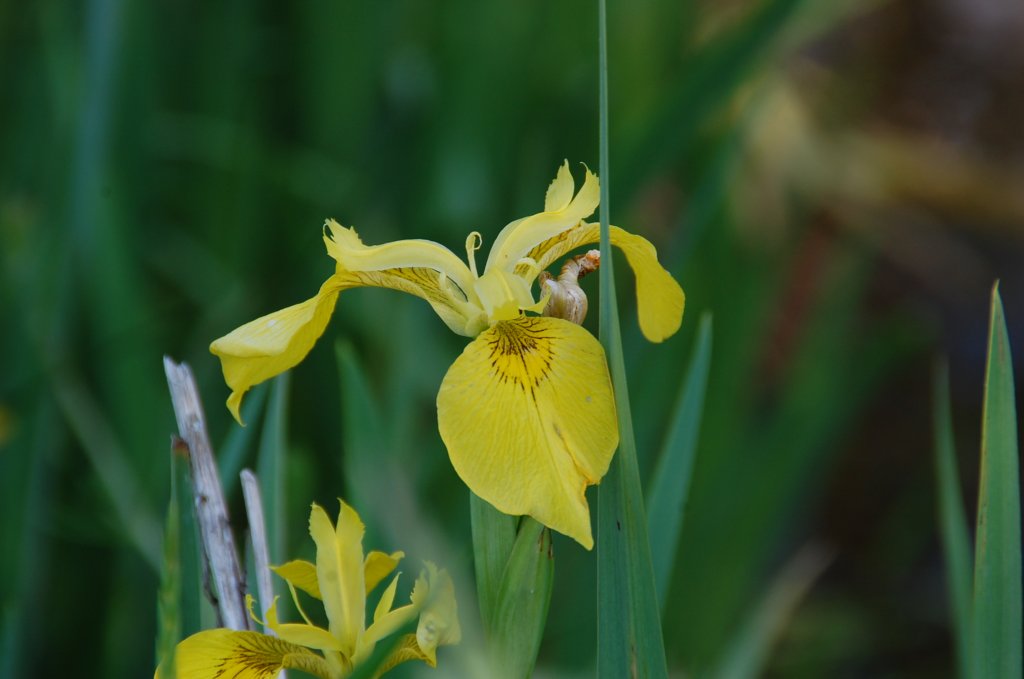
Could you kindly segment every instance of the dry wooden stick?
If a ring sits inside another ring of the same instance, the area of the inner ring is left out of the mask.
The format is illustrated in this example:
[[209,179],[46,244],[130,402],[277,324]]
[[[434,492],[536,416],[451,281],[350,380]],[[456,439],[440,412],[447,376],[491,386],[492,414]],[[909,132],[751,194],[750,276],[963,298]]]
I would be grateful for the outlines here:
[[[262,501],[257,477],[250,469],[243,469],[240,474],[243,496],[246,508],[253,551],[253,557],[256,573],[256,581],[259,597],[260,611],[264,619],[269,608],[273,601],[273,593],[269,563],[268,546]],[[264,632],[269,635],[276,635],[271,629],[265,627]]]
[[217,604],[222,624],[229,629],[247,630],[251,627],[245,604],[245,585],[211,446],[206,428],[205,418],[197,387],[191,370],[186,363],[178,364],[165,355],[164,365],[180,436],[188,445],[195,498],[195,509],[203,545],[218,596]]

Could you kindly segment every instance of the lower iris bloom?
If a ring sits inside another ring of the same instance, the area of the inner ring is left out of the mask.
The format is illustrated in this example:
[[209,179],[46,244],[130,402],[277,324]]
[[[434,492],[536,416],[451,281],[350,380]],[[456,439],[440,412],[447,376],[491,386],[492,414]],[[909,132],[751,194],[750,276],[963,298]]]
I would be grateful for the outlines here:
[[[364,558],[362,543],[364,527],[355,511],[343,502],[336,527],[324,510],[313,504],[308,527],[317,549],[316,563],[297,560],[272,569],[286,581],[305,623],[279,623],[276,597],[263,624],[277,636],[248,631],[217,629],[199,632],[178,643],[175,654],[176,676],[185,679],[214,679],[218,677],[235,677],[239,679],[275,679],[280,669],[296,669],[323,679],[343,679],[370,656],[377,643],[419,618],[416,633],[403,636],[374,676],[378,676],[396,665],[409,660],[421,660],[435,667],[437,646],[458,643],[460,635],[453,584],[447,573],[428,562],[416,582],[408,605],[392,609],[399,579],[397,574],[383,592],[373,614],[373,622],[366,627],[366,595],[391,574],[404,554],[372,551]],[[328,622],[328,629],[313,625],[302,609],[296,589],[322,602]],[[171,679],[159,667],[155,679]],[[253,601],[249,597],[250,615]]]
[[[472,491],[504,513],[529,516],[592,549],[593,541],[585,489],[602,480],[619,441],[613,394],[604,352],[599,342],[583,328],[564,319],[540,316],[550,296],[542,289],[539,301],[531,290],[540,273],[574,249],[599,242],[599,224],[585,222],[599,204],[599,183],[589,170],[578,194],[566,162],[546,192],[544,211],[509,223],[496,237],[481,274],[474,259],[483,239],[474,231],[466,240],[466,263],[442,245],[426,240],[403,240],[376,246],[364,245],[354,230],[329,219],[323,235],[328,254],[336,261],[335,270],[312,299],[252,321],[212,343],[211,351],[220,357],[226,382],[233,389],[226,405],[240,423],[240,403],[247,389],[298,364],[325,330],[340,291],[365,285],[396,289],[426,300],[450,330],[473,339],[445,375],[437,400],[439,429],[455,470]],[[647,339],[657,343],[674,334],[681,322],[685,296],[679,284],[659,265],[654,247],[646,240],[612,225],[610,242],[624,253],[635,275],[640,328]]]

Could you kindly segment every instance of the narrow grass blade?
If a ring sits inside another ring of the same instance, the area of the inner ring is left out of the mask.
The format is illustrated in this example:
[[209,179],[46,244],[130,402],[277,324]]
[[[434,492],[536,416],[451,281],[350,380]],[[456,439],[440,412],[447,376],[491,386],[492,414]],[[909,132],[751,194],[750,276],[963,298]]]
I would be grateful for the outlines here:
[[1022,606],[1021,535],[1016,412],[1010,345],[998,285],[993,288],[982,430],[981,459],[974,574],[973,625],[971,656],[974,666],[972,676],[980,679],[1018,677],[1022,676]]
[[516,543],[516,518],[499,511],[470,491],[470,514],[474,555],[474,563],[480,612],[486,634],[489,638],[493,633],[493,621],[497,596],[513,547]]
[[257,464],[257,470],[266,524],[267,546],[271,563],[282,563],[285,559],[286,533],[284,515],[284,471],[287,443],[288,414],[287,405],[291,373],[285,372],[274,379],[260,441]]
[[[186,564],[183,552],[183,535],[188,526],[183,526],[183,515],[191,512],[191,498],[180,492],[181,487],[189,488],[188,473],[188,448],[181,439],[175,439],[171,446],[171,489],[165,521],[163,549],[157,605],[157,638],[156,659],[166,676],[176,676],[175,663],[175,646],[183,638],[184,616],[184,582],[183,571]],[[182,511],[182,500],[184,500],[184,511]]]
[[172,449],[174,453],[173,468],[173,491],[177,497],[179,533],[178,553],[179,557],[181,586],[181,637],[185,638],[201,630],[201,608],[203,604],[202,558],[195,513],[193,507],[195,496],[192,483],[187,447],[178,439]]
[[492,625],[493,634],[488,643],[493,650],[494,675],[506,679],[527,679],[531,676],[543,635],[551,596],[554,568],[550,530],[531,518],[524,516],[495,598]]
[[608,359],[615,396],[620,438],[619,450],[598,490],[597,553],[598,676],[604,678],[645,677],[667,677],[667,668],[640,481],[617,311],[609,232],[609,202],[607,26],[605,0],[598,0],[599,37],[600,247],[604,256],[600,270],[600,338]]
[[969,539],[954,445],[949,389],[948,366],[944,361],[936,365],[934,372],[934,388],[933,418],[938,494],[938,517],[947,575],[947,584],[953,633],[956,645],[959,674],[963,679],[969,677],[971,664],[969,660],[972,568]]
[[787,563],[771,585],[761,602],[753,609],[735,637],[727,646],[717,669],[711,676],[715,679],[753,679],[764,676],[770,652],[791,616],[832,559],[832,555],[820,547],[812,544],[803,548]]
[[677,551],[692,472],[710,365],[712,340],[712,321],[709,312],[702,316],[686,379],[682,386],[667,438],[653,476],[649,498],[648,526],[656,588],[661,609],[665,608],[672,569]]

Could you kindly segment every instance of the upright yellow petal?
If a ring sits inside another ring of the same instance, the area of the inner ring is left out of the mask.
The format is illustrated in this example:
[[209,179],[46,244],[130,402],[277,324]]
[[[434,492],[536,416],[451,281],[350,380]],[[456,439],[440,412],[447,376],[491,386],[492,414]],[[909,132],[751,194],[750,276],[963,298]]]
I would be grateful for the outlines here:
[[544,208],[545,212],[553,212],[565,209],[569,204],[573,196],[574,188],[574,183],[569,166],[568,160],[565,160],[556,173],[556,177],[549,186],[545,198],[545,204]]
[[603,350],[599,342],[583,328],[558,318],[525,317],[496,324],[468,345],[445,376],[437,399],[439,430],[456,471],[471,490],[503,512],[515,515],[527,514],[590,549],[593,544],[585,488],[603,478],[619,441],[611,384]]
[[[593,213],[599,203],[599,185],[597,177],[587,169],[583,186],[571,201],[563,201],[567,189],[571,195],[572,185],[567,168],[563,165],[548,191],[545,211],[510,223],[499,234],[492,245],[484,272],[497,268],[510,270],[538,244],[574,227]],[[563,204],[560,208],[548,211],[547,207]]]
[[341,641],[341,646],[345,655],[351,657],[364,630],[365,618],[365,594],[362,541],[364,527],[355,511],[339,499],[341,507],[336,530],[325,511],[318,505],[313,504],[309,522],[310,533],[317,547],[316,566],[319,585],[329,623],[330,632]]
[[[237,679],[275,679],[280,669],[297,669],[324,679],[335,679],[325,659],[306,648],[280,639],[255,632],[215,629],[197,633],[179,643],[176,650],[176,674],[179,679],[219,679],[223,677],[231,677]],[[158,668],[155,679],[170,679]]]
[[[680,326],[685,304],[685,294],[677,282],[658,262],[656,249],[649,241],[615,226],[610,226],[610,237],[612,245],[623,251],[636,278],[636,295],[640,328],[647,339],[653,342],[660,342],[674,334]],[[538,245],[528,255],[537,262],[539,270],[545,269],[574,249],[600,242],[599,224],[582,224]]]
[[242,423],[239,409],[243,395],[253,386],[293,367],[303,360],[326,328],[340,291],[347,287],[351,287],[351,283],[333,275],[322,286],[314,298],[251,321],[213,342],[210,347],[211,352],[220,358],[225,381],[233,391],[226,402],[237,422]]
[[322,599],[317,578],[316,566],[310,562],[303,560],[294,560],[278,566],[271,566],[271,569],[290,584],[317,599]]
[[394,609],[392,607],[399,577],[397,574],[384,592],[374,612],[372,623],[367,629],[353,659],[357,665],[370,655],[378,642],[394,633],[416,618],[420,608],[411,604]]
[[374,550],[367,554],[364,564],[364,571],[365,585],[367,593],[371,591],[396,568],[399,562],[405,555],[403,551],[398,551],[388,554]]

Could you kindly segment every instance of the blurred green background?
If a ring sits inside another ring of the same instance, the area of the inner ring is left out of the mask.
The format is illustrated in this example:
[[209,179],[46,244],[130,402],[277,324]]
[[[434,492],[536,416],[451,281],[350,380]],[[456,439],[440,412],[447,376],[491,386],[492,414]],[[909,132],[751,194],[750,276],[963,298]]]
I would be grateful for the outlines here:
[[[539,210],[547,184],[563,158],[597,167],[596,7],[591,2],[200,2],[43,1],[0,4],[0,542],[0,672],[5,676],[147,677],[153,669],[161,538],[170,480],[169,439],[175,428],[161,363],[163,353],[191,364],[199,378],[215,446],[226,439],[254,466],[263,426],[257,411],[242,440],[223,403],[228,393],[207,344],[245,321],[310,297],[333,268],[321,244],[321,222],[332,216],[373,244],[404,237],[432,238],[460,252],[467,232],[479,229],[486,249],[504,223]],[[647,345],[636,327],[629,268],[618,266],[631,394],[643,471],[649,472],[664,436],[702,311],[714,316],[714,348],[694,478],[664,624],[670,668],[688,676],[727,676],[722,658],[780,582],[800,585],[777,615],[775,643],[759,672],[771,677],[952,677],[953,660],[943,568],[937,533],[930,416],[932,359],[948,355],[965,502],[974,508],[989,288],[999,278],[1020,385],[1024,379],[1024,8],[965,0],[679,2],[642,0],[610,4],[611,220],[650,239],[689,295],[682,332],[662,345]],[[424,557],[463,574],[471,572],[467,491],[452,471],[436,430],[434,398],[444,372],[463,346],[421,301],[388,291],[360,290],[342,295],[332,325],[308,359],[281,384],[275,418],[285,462],[278,476],[286,534],[275,561],[312,553],[305,526],[309,503],[345,496],[369,523],[368,547],[407,550],[407,580]],[[556,584],[538,676],[591,676],[595,643],[594,556],[556,535]],[[468,645],[441,651],[438,676],[463,676]],[[476,625],[472,585],[463,578],[458,589],[464,629]],[[245,527],[236,483],[229,495],[239,531]]]

